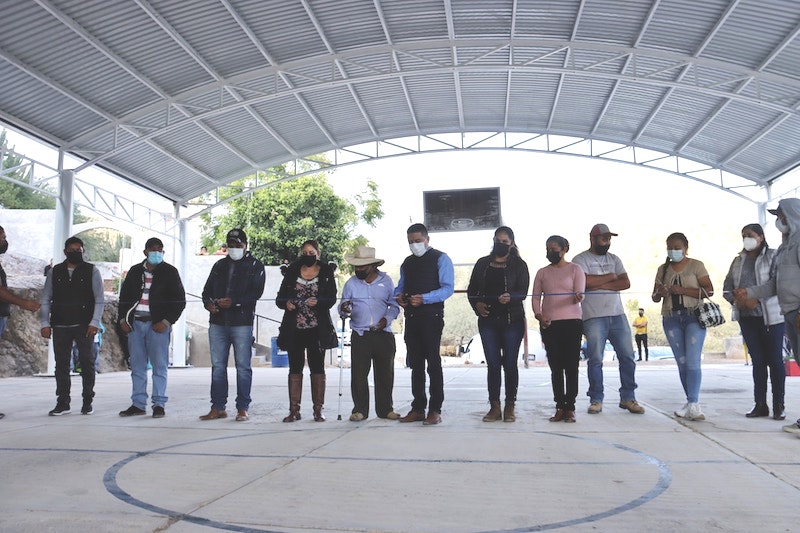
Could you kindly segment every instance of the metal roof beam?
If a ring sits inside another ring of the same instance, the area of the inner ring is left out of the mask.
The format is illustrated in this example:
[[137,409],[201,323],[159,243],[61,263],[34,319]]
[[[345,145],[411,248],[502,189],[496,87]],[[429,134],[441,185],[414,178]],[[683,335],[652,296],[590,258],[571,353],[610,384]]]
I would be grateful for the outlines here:
[[[335,51],[322,26],[318,20],[307,0],[300,0],[314,28],[330,54],[335,54]],[[352,84],[348,84],[347,87],[354,102],[359,110],[374,138],[378,138],[379,134],[360,97],[355,90]],[[334,63],[344,79],[350,79],[349,75],[347,71],[344,67],[341,60],[337,59]]]
[[[411,120],[413,121],[415,130],[419,135],[420,129],[418,118],[411,99],[407,84],[403,76],[398,77],[409,112]],[[372,0],[388,45],[393,46],[394,45],[383,10],[379,0]],[[389,64],[395,68],[397,72],[401,72],[402,69],[397,52],[393,47],[391,52],[391,56]]]

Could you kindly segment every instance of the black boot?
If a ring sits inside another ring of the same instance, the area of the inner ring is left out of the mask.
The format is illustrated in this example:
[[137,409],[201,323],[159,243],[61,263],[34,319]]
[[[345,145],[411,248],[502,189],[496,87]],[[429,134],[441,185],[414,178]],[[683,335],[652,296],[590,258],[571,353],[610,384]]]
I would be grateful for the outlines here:
[[773,414],[772,418],[775,420],[784,420],[786,415],[785,416],[784,404],[777,402],[773,402]]
[[764,417],[769,416],[769,409],[768,405],[764,402],[757,402],[753,408],[750,412],[746,413],[746,417],[750,418],[759,417]]

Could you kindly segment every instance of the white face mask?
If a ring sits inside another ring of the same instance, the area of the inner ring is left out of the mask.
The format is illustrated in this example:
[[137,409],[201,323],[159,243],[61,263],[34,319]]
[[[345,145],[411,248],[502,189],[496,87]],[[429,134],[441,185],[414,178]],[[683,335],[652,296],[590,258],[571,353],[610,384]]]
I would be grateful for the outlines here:
[[426,252],[426,245],[423,241],[423,243],[409,243],[409,248],[413,255],[420,257]]
[[755,250],[758,246],[758,240],[754,238],[750,237],[747,237],[743,238],[743,246],[746,251],[751,251]]
[[243,258],[245,252],[245,248],[228,248],[228,255],[232,260],[237,261]]
[[790,230],[789,226],[783,223],[780,218],[776,218],[775,225],[778,230],[783,234],[787,234],[791,231]]

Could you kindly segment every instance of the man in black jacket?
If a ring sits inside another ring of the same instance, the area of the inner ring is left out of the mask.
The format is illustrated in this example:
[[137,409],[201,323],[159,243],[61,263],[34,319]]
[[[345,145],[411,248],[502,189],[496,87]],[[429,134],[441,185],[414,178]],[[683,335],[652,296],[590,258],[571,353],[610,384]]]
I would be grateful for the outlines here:
[[185,307],[185,293],[177,268],[164,262],[163,242],[153,236],[146,243],[144,253],[146,259],[130,268],[120,290],[119,323],[121,328],[128,336],[132,385],[131,406],[118,414],[124,417],[146,414],[147,394],[147,366],[149,362],[152,367],[153,380],[152,391],[152,417],[159,418],[165,416],[166,391],[171,327],[179,318]]
[[209,340],[212,369],[211,392],[211,408],[208,414],[200,416],[200,420],[227,418],[226,407],[228,392],[227,366],[232,345],[237,374],[236,421],[247,421],[252,381],[251,350],[253,343],[253,327],[256,303],[263,293],[265,282],[264,265],[247,251],[247,237],[242,229],[232,229],[227,233],[226,240],[228,255],[214,264],[203,290],[202,297],[204,305],[210,314]]
[[52,334],[55,368],[57,404],[49,413],[50,417],[70,414],[70,391],[71,387],[70,366],[73,342],[77,345],[81,367],[83,405],[80,413],[88,415],[93,413],[92,403],[94,395],[95,372],[94,357],[94,338],[99,329],[104,307],[104,297],[102,277],[96,266],[83,260],[83,242],[75,236],[66,239],[64,251],[67,260],[49,269],[41,299],[40,318],[42,338],[50,339]]

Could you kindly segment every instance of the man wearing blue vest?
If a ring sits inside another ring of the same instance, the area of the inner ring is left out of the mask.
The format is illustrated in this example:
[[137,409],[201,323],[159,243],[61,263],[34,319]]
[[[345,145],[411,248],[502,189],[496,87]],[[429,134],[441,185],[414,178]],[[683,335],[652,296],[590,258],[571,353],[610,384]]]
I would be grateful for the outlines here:
[[[423,421],[423,425],[433,425],[441,423],[441,409],[444,398],[444,387],[440,351],[441,337],[444,324],[443,317],[444,301],[454,293],[454,268],[451,260],[445,253],[430,247],[427,227],[417,222],[407,229],[407,238],[412,255],[408,256],[401,265],[399,280],[394,292],[397,302],[404,308],[405,320],[405,339],[409,364],[412,370],[412,391],[413,399],[411,410],[400,422]],[[425,392],[426,376],[426,362],[430,383],[429,389],[430,403]],[[428,409],[427,418],[425,414],[426,405]]]
[[74,236],[66,239],[64,251],[66,260],[48,271],[41,299],[40,318],[42,337],[49,339],[52,335],[55,360],[55,369],[57,404],[49,413],[50,417],[70,414],[71,390],[70,364],[73,342],[77,345],[81,364],[82,392],[83,401],[81,414],[88,415],[93,414],[93,403],[95,376],[94,353],[94,338],[99,329],[104,307],[104,297],[102,277],[97,267],[83,260],[84,249],[82,240]]

